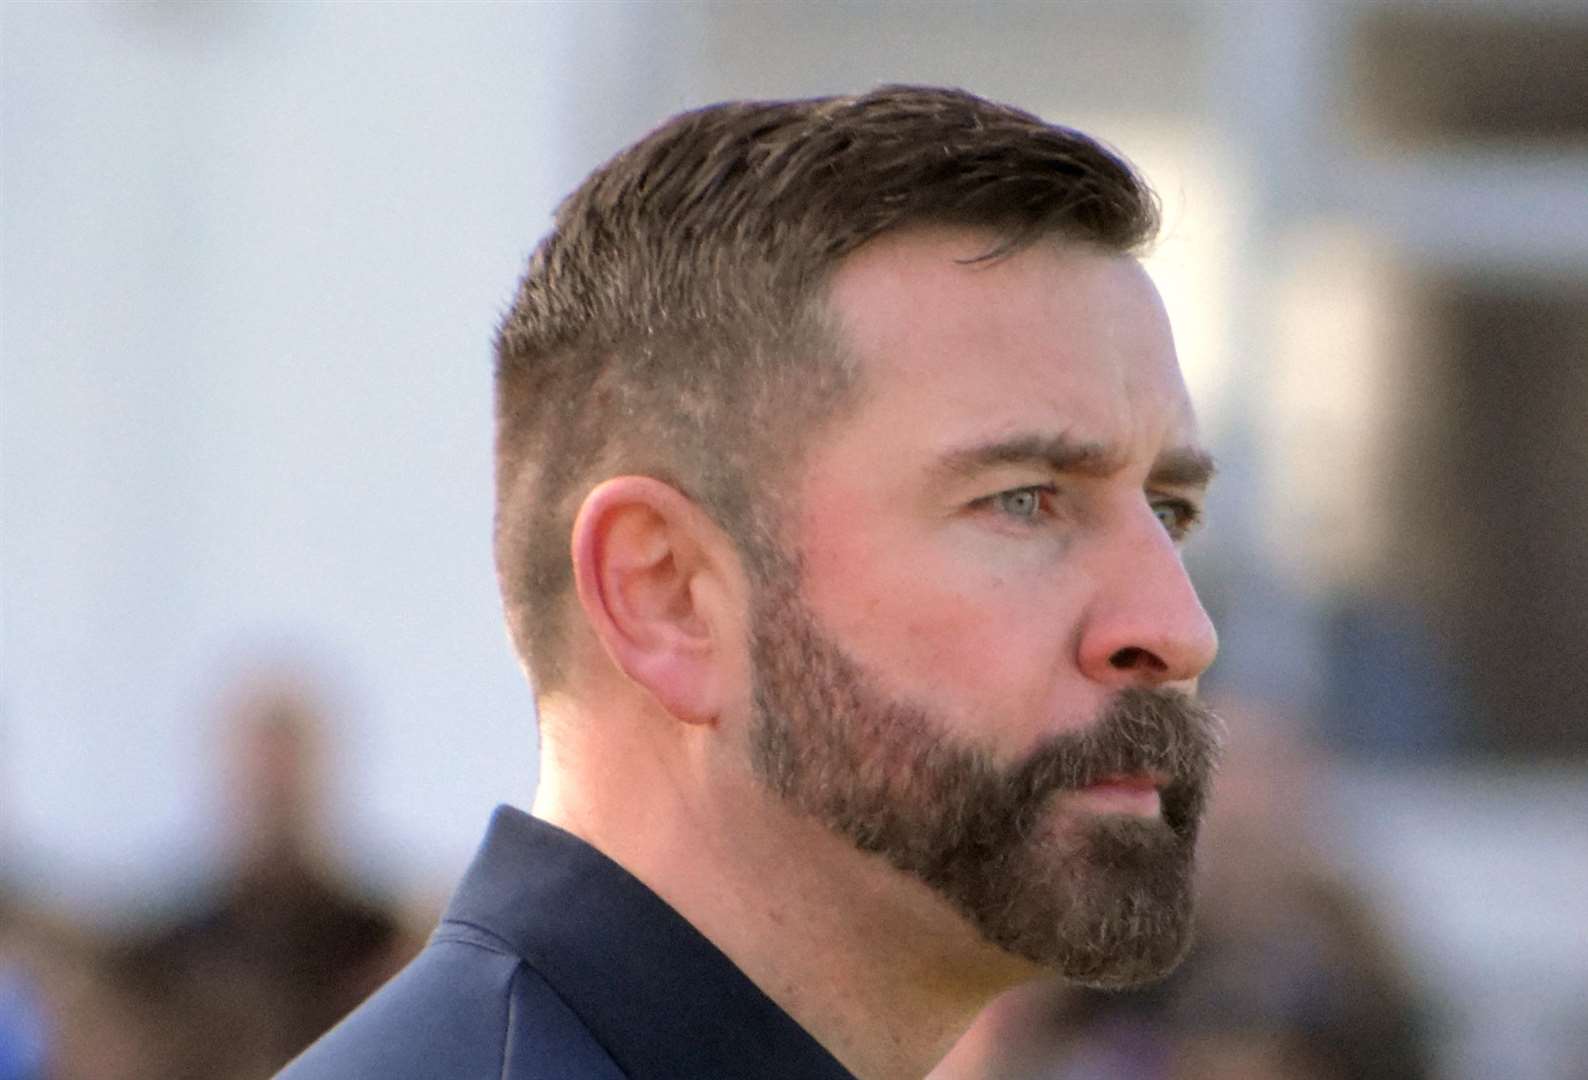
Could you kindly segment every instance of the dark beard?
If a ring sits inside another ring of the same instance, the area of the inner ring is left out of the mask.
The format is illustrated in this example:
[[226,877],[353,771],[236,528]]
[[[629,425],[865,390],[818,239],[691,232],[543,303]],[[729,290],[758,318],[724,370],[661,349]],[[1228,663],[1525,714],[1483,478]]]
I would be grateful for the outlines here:
[[[1020,761],[1000,766],[983,747],[956,738],[922,706],[887,696],[870,676],[823,634],[792,589],[771,587],[758,596],[751,642],[754,671],[753,767],[769,789],[850,840],[924,882],[960,910],[990,943],[1080,983],[1104,988],[1136,985],[1168,974],[1189,948],[1192,927],[1194,846],[1219,745],[1220,726],[1213,714],[1181,692],[1127,688],[1087,729],[1051,736]],[[1150,773],[1165,776],[1161,820],[1114,815],[1056,815],[1054,798],[1111,776]]]

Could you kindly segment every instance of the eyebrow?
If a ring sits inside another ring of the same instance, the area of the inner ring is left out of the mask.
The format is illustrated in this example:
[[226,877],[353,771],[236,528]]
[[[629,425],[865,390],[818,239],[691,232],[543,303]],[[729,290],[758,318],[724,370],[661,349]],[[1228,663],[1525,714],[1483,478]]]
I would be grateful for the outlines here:
[[[939,469],[949,475],[970,476],[990,468],[1008,465],[1037,465],[1057,473],[1102,478],[1119,471],[1125,465],[1125,455],[1117,449],[1096,441],[1074,439],[1068,436],[1030,433],[949,450],[940,460]],[[1164,451],[1153,461],[1147,483],[1174,487],[1203,488],[1210,483],[1215,472],[1215,465],[1209,452],[1196,447],[1175,447]]]
[[1148,483],[1173,487],[1207,488],[1216,474],[1216,466],[1211,454],[1199,448],[1189,447],[1179,447],[1164,451],[1154,462],[1149,474]]

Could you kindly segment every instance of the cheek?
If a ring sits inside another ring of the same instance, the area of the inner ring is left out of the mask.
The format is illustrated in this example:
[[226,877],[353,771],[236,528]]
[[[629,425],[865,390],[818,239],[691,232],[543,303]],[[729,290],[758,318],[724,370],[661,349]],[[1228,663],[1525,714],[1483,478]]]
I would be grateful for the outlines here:
[[1029,577],[970,557],[963,547],[952,542],[910,542],[902,537],[870,538],[840,531],[826,533],[840,539],[806,548],[806,598],[823,625],[857,661],[885,681],[890,691],[961,717],[1043,720],[1064,680],[1072,635],[1059,611],[1063,597],[1039,595]]

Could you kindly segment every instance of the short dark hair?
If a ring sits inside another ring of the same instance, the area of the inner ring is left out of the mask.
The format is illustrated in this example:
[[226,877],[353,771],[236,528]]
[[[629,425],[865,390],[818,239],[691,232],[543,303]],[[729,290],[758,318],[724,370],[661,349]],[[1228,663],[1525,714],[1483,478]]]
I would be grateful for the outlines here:
[[588,489],[605,477],[633,471],[666,480],[700,503],[735,540],[753,572],[774,543],[778,485],[808,437],[856,397],[856,370],[824,317],[825,288],[838,262],[870,239],[910,225],[943,225],[990,230],[996,239],[984,258],[999,257],[1039,237],[1054,236],[1117,253],[1134,252],[1154,237],[1159,216],[1153,191],[1125,160],[1086,135],[956,89],[889,85],[859,96],[718,104],[677,116],[598,169],[559,206],[552,232],[539,244],[497,337],[496,561],[512,637],[541,690],[562,681],[562,602],[569,593],[571,524]]

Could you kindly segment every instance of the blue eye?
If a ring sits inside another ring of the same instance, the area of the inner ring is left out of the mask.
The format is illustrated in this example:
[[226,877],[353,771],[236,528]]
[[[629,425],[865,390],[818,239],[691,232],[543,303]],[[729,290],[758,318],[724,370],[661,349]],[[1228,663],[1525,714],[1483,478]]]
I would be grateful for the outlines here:
[[997,508],[1003,513],[1011,517],[1026,521],[1034,520],[1042,510],[1043,487],[1023,487],[999,493],[994,498]]

